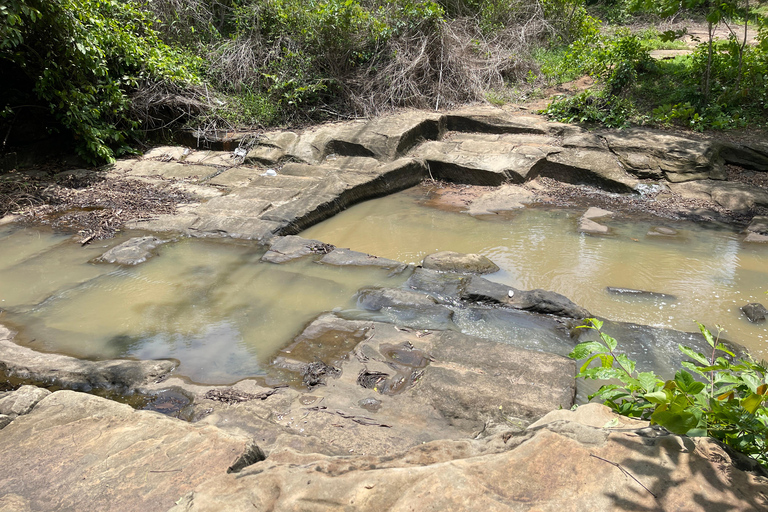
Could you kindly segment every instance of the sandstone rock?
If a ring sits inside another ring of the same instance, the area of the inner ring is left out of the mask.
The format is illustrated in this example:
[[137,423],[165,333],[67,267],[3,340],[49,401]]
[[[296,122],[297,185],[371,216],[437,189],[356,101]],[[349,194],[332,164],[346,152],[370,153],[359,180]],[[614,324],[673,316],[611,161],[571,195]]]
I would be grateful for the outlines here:
[[649,230],[646,236],[657,237],[673,237],[678,235],[678,231],[674,229],[662,226],[655,226]]
[[152,250],[168,241],[151,236],[144,237],[135,237],[109,250],[97,259],[108,263],[115,263],[123,265],[136,265],[144,262],[153,256]]
[[[332,315],[322,315],[307,328],[284,353],[301,361],[316,354],[322,360],[339,365],[341,375],[312,390],[311,396],[282,387],[264,400],[245,401],[232,408],[204,400],[197,407],[214,412],[200,420],[234,432],[259,431],[258,441],[268,455],[267,461],[289,446],[302,447],[311,435],[314,453],[345,455],[395,455],[420,444],[440,439],[460,439],[484,430],[515,424],[514,429],[520,431],[548,407],[570,407],[574,389],[573,362],[563,357],[531,351],[454,332],[439,332],[410,329],[377,322],[344,320]],[[360,402],[373,396],[379,403],[375,415]],[[493,360],[493,373],[484,369],[485,360]]]
[[9,416],[11,418],[29,413],[40,401],[52,392],[36,386],[25,385],[0,400],[0,414]]
[[[762,304],[758,303],[750,303],[741,307],[742,312],[746,315],[750,322],[756,323],[765,321],[768,311]],[[2,412],[1,408],[0,412]]]
[[451,112],[446,115],[446,121],[447,129],[451,131],[484,133],[485,134],[536,134],[547,135],[559,132],[562,126],[557,123],[550,123],[540,117],[528,116],[513,116],[501,109],[489,106],[470,107]]
[[314,254],[321,255],[326,254],[335,249],[335,246],[315,240],[305,239],[301,237],[292,235],[275,238],[269,249],[260,260],[273,263],[283,263]]
[[653,130],[638,128],[625,129],[627,130],[600,132],[612,152],[616,154],[627,171],[641,178],[666,179],[673,183],[705,179],[725,179],[724,161],[720,153],[720,146],[710,141],[694,139]]
[[[0,414],[0,429],[3,429],[13,421],[14,417],[2,414]],[[4,510],[2,509],[0,505],[0,510]],[[0,504],[2,503],[0,500]]]
[[611,192],[624,193],[633,193],[640,182],[623,169],[614,155],[604,150],[597,150],[574,148],[564,148],[548,155],[545,160],[528,174],[527,178],[532,179],[539,176],[547,177],[564,182],[574,184],[595,186]]
[[613,215],[613,212],[601,208],[595,207],[591,207],[583,214],[583,218],[593,220],[599,218]]
[[[713,440],[652,433],[634,423],[625,424],[599,404],[581,406],[575,413],[560,411],[564,419],[545,423],[518,435],[502,434],[476,441],[437,441],[413,448],[398,457],[347,457],[342,465],[334,458],[320,455],[310,458],[286,449],[237,476],[221,475],[199,486],[175,507],[172,512],[231,510],[310,510],[320,499],[324,507],[393,511],[420,510],[554,511],[635,510],[685,510],[707,512],[723,506],[739,512],[768,508],[768,478],[736,469],[734,458]],[[601,421],[616,418],[623,428],[609,429],[590,425],[596,417]]]
[[159,176],[163,178],[174,178],[191,180],[199,182],[205,180],[218,172],[216,167],[205,165],[197,165],[174,162],[165,162],[150,160],[122,160],[115,163],[109,172],[119,177],[130,176]]
[[431,177],[461,184],[498,186],[509,181],[519,183],[534,175],[534,171],[549,154],[558,151],[553,145],[555,141],[551,137],[539,135],[493,135],[479,136],[475,134],[461,134],[453,136],[450,140],[425,143],[417,148],[413,155],[426,160]]
[[15,495],[27,501],[32,510],[61,510],[164,511],[173,506],[180,496],[231,467],[249,447],[249,438],[225,433],[215,427],[195,425],[150,412],[134,411],[131,407],[98,397],[70,391],[58,391],[44,398],[30,414],[18,417],[0,433],[0,450],[4,455],[0,475],[0,496]]
[[749,143],[741,145],[727,142],[720,142],[721,149],[720,153],[727,163],[729,163],[760,171],[768,171],[768,145],[757,143]]
[[422,266],[427,269],[452,272],[475,274],[484,274],[493,273],[499,271],[499,267],[483,255],[475,254],[466,254],[449,251],[442,251],[426,256],[422,262]]
[[281,162],[286,156],[291,146],[295,143],[298,138],[297,134],[290,132],[268,132],[261,135],[256,145],[248,153],[243,163],[254,164],[276,165]]
[[394,324],[400,326],[421,329],[432,329],[443,330],[452,328],[453,311],[446,307],[437,305],[435,299],[427,295],[409,290],[387,289],[369,289],[362,289],[357,296],[357,304],[359,308],[370,311],[377,311],[379,315],[372,315],[373,319]]
[[606,234],[610,233],[610,228],[587,218],[582,217],[579,221],[579,225],[578,228],[580,232],[592,234]]
[[610,294],[630,298],[649,299],[656,300],[677,301],[677,296],[667,294],[642,290],[618,287],[606,287],[606,291]]
[[10,375],[25,379],[53,384],[62,387],[87,391],[97,388],[128,392],[167,375],[178,365],[171,361],[145,361],[123,360],[88,361],[56,354],[42,353],[13,343],[10,331],[0,325],[0,370]]
[[388,288],[364,288],[359,291],[357,295],[357,303],[359,307],[369,310],[379,310],[384,307],[399,306],[435,306],[436,300],[428,295],[413,291]]
[[192,151],[189,148],[181,146],[159,146],[151,149],[143,154],[143,159],[147,159],[165,161],[172,161],[170,160],[181,161]]
[[338,266],[370,266],[379,267],[399,272],[405,269],[407,265],[397,261],[379,257],[343,248],[336,248],[323,256],[318,262],[324,264]]
[[737,212],[746,212],[757,206],[768,207],[768,192],[746,184],[734,182],[723,182],[711,180],[702,180],[690,182],[670,184],[671,191],[685,198],[710,200],[727,209]]
[[404,285],[411,289],[419,290],[430,294],[438,298],[440,302],[449,302],[453,299],[458,299],[469,277],[463,275],[448,273],[417,267]]
[[745,237],[744,242],[751,243],[768,243],[768,235],[764,235],[756,233],[751,232]]
[[523,291],[487,280],[473,275],[465,284],[460,293],[461,299],[473,302],[496,304],[507,306],[517,309],[544,314],[551,314],[578,319],[590,316],[589,312],[583,308],[575,304],[566,297],[557,293],[538,289],[529,291]]
[[763,235],[768,235],[768,216],[756,216],[752,218],[752,219],[748,227],[747,226],[747,231]]
[[468,213],[473,216],[493,214],[500,212],[523,208],[527,205],[535,201],[536,196],[534,192],[521,186],[517,185],[505,184],[473,200],[469,206]]

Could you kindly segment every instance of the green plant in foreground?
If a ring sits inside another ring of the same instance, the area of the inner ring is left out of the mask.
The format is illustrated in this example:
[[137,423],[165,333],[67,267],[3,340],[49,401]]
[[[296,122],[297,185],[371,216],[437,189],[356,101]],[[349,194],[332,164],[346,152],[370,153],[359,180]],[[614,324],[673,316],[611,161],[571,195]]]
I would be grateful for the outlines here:
[[624,354],[617,352],[618,341],[602,331],[603,322],[591,317],[581,328],[593,329],[599,334],[599,341],[590,341],[578,344],[569,356],[575,360],[585,360],[576,378],[582,378],[615,381],[602,387],[588,399],[598,398],[617,413],[631,417],[645,419],[676,434],[713,437],[740,452],[751,456],[764,466],[768,467],[768,370],[764,364],[742,359],[736,360],[734,354],[719,341],[720,328],[716,337],[702,324],[698,324],[702,334],[713,351],[707,356],[681,344],[679,350],[693,361],[685,361],[672,379],[664,381],[653,372],[637,372],[635,363]]

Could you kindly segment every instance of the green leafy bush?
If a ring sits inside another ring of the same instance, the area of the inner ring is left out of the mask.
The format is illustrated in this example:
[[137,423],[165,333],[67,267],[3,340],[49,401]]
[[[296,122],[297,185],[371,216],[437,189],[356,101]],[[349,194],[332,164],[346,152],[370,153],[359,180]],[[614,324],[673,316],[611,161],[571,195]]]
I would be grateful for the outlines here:
[[[2,11],[9,25],[0,34],[1,58],[8,73],[24,74],[32,84],[35,100],[41,102],[51,111],[62,126],[74,135],[77,153],[91,162],[110,161],[117,155],[129,150],[127,143],[132,133],[140,127],[140,121],[131,116],[129,95],[143,84],[164,81],[182,83],[194,79],[193,61],[162,42],[153,28],[154,20],[132,2],[116,0],[17,0],[5,5]],[[15,104],[2,104],[4,115],[14,115]]]
[[617,350],[618,342],[601,330],[604,323],[592,317],[584,327],[596,330],[600,340],[582,343],[576,346],[570,355],[573,359],[584,360],[577,378],[610,380],[614,383],[604,385],[588,399],[599,398],[614,411],[623,415],[647,420],[678,435],[709,436],[715,438],[736,450],[752,457],[768,468],[768,370],[765,364],[743,359],[735,360],[735,355],[700,323],[699,329],[712,350],[707,356],[683,345],[679,346],[680,351],[692,360],[681,363],[684,367],[676,371],[674,378],[664,381],[653,372],[637,372],[636,363]]
[[617,96],[612,96],[599,92],[588,90],[574,96],[554,101],[541,112],[554,120],[566,123],[594,123],[609,127],[619,128],[628,126],[631,120],[637,113],[634,105],[630,100]]

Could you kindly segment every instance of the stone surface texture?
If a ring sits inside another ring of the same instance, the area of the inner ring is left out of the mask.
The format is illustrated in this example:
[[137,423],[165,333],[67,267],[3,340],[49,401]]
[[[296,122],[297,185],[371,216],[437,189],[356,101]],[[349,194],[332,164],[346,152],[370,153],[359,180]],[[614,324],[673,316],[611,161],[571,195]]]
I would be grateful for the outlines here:
[[478,254],[467,254],[448,251],[441,251],[426,256],[423,260],[422,265],[425,269],[473,274],[487,274],[496,272],[500,270],[498,266],[486,257]]
[[146,236],[133,238],[105,252],[98,260],[108,263],[117,263],[123,265],[134,265],[142,263],[151,257],[153,249],[166,242],[154,236]]
[[[768,152],[762,144],[736,145],[639,128],[590,132],[578,127],[550,122],[539,116],[515,114],[492,106],[472,106],[448,113],[409,111],[373,119],[327,124],[299,131],[269,132],[259,135],[225,134],[214,144],[231,151],[251,136],[247,156],[240,158],[230,151],[193,150],[188,148],[161,147],[151,150],[140,159],[121,160],[108,169],[111,176],[143,180],[159,186],[179,187],[200,200],[180,208],[176,215],[162,215],[131,222],[128,227],[163,232],[180,232],[196,236],[225,236],[269,242],[274,235],[294,235],[356,203],[410,187],[430,178],[463,184],[503,186],[498,192],[470,206],[470,214],[481,215],[517,208],[531,200],[530,190],[503,188],[544,177],[578,185],[588,185],[612,192],[633,194],[652,183],[670,183],[674,194],[713,201],[727,209],[740,212],[768,205],[768,194],[745,184],[725,181],[725,163],[758,170],[768,169]],[[605,228],[588,218],[580,227],[586,232],[605,234]]]
[[43,353],[18,345],[12,341],[13,336],[11,331],[0,325],[0,371],[13,377],[51,384],[66,388],[89,391],[93,389],[105,389],[127,392],[167,376],[178,364],[171,361],[146,361],[124,360],[89,361],[57,354]]
[[495,434],[478,440],[437,441],[418,446],[396,457],[363,457],[351,455],[343,461],[323,455],[305,455],[285,448],[238,475],[221,475],[200,485],[171,510],[177,512],[232,510],[265,510],[288,511],[336,510],[427,511],[450,510],[526,511],[665,510],[707,511],[720,510],[749,511],[764,510],[768,505],[768,478],[735,469],[731,456],[712,439],[693,439],[667,434],[615,416],[600,405],[586,405],[573,412],[558,410],[523,432]]
[[58,510],[165,511],[172,507],[180,497],[204,482],[226,471],[247,449],[249,438],[230,434],[212,427],[191,424],[152,412],[136,411],[129,406],[86,394],[70,391],[58,391],[41,400],[31,413],[17,418],[0,432],[0,450],[3,454],[3,463],[0,467],[0,510],[14,510],[9,503],[24,504],[19,510]]

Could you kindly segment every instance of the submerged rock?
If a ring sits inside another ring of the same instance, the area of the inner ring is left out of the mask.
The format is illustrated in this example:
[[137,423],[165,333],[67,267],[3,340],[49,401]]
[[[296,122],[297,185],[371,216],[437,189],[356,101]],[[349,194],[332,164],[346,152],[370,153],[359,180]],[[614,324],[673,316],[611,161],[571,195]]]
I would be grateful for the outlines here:
[[379,267],[395,271],[402,271],[406,269],[407,265],[397,261],[343,248],[336,248],[318,260],[323,264],[338,266],[368,266]]
[[274,263],[283,263],[311,255],[324,255],[329,253],[335,249],[335,246],[315,240],[305,239],[299,236],[292,235],[277,237],[271,244],[269,249],[260,260],[267,262]]
[[477,254],[467,254],[448,251],[441,251],[428,255],[423,259],[422,266],[427,269],[451,272],[475,274],[487,274],[497,272],[501,269],[485,256]]
[[653,299],[674,301],[678,300],[676,296],[662,293],[642,290],[618,287],[606,287],[606,291],[610,294],[624,297],[644,299]]
[[89,391],[93,389],[107,389],[128,392],[148,383],[166,377],[178,364],[167,360],[153,361],[119,360],[89,361],[61,355],[38,352],[13,342],[11,332],[0,325],[0,370],[9,375],[40,382],[48,383],[66,388]]
[[144,262],[153,256],[152,250],[158,246],[169,241],[151,236],[133,238],[111,249],[98,258],[98,261],[102,261],[108,263],[115,263],[123,265],[136,265]]
[[758,303],[750,303],[741,307],[742,312],[746,315],[750,322],[756,323],[765,321],[768,311],[762,304]]

